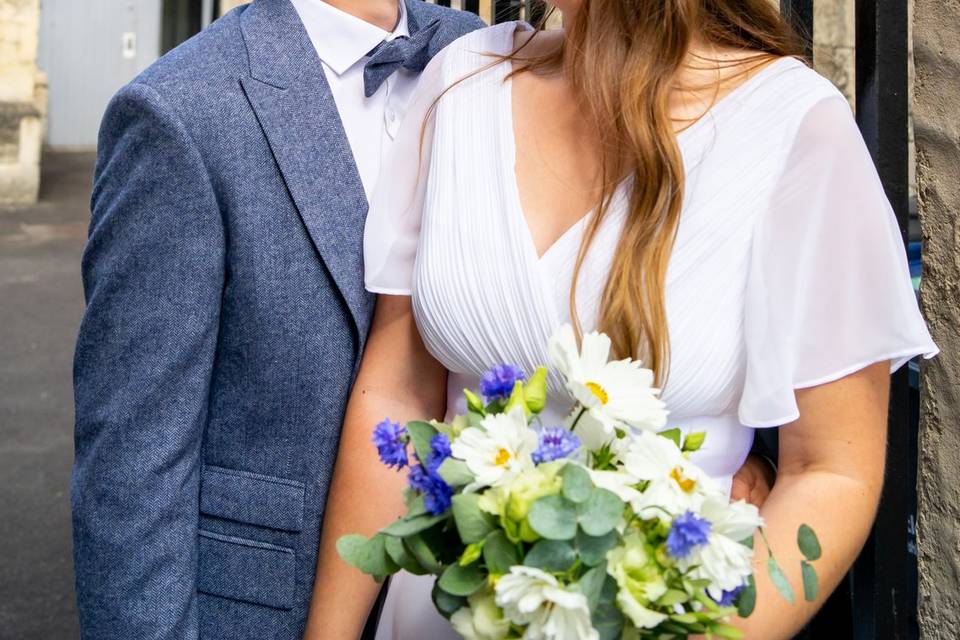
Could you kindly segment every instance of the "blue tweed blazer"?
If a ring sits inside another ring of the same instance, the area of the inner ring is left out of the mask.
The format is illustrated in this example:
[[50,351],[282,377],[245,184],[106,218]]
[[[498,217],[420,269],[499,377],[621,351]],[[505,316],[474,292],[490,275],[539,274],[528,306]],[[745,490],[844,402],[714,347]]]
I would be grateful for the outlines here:
[[[260,0],[234,11],[164,57],[118,93],[107,108],[100,135],[89,239],[82,263],[87,304],[75,357],[76,459],[72,483],[76,582],[83,638],[110,640],[178,639],[292,640],[301,638],[311,594],[321,521],[345,406],[371,318],[373,299],[363,288],[361,242],[367,202],[343,128],[317,54],[289,0]],[[483,23],[473,16],[414,0],[406,0],[412,33],[438,18],[442,23],[430,53]]]

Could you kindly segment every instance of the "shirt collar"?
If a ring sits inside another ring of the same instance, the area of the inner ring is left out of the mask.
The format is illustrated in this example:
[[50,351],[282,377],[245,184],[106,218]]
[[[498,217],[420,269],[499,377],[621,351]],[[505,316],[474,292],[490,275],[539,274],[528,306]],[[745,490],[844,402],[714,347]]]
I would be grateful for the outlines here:
[[361,60],[380,42],[402,36],[409,36],[409,31],[406,6],[404,0],[398,0],[400,17],[397,24],[392,32],[386,31],[357,17],[336,8],[322,0],[292,0],[292,1],[321,60],[339,76],[348,69]]

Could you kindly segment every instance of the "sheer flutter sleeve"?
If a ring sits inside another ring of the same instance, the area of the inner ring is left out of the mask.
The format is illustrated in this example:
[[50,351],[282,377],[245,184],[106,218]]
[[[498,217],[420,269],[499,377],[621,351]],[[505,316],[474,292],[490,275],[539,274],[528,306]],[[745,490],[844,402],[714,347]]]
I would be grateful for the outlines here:
[[739,407],[740,422],[753,428],[784,425],[800,417],[794,391],[834,381],[875,363],[889,360],[894,371],[919,354],[930,358],[938,353],[920,314],[898,225],[867,149],[845,101],[839,95],[819,101],[803,118],[768,208],[756,223],[746,298],[745,321],[747,364],[744,390]]
[[369,292],[393,295],[410,295],[425,198],[430,172],[436,109],[434,105],[445,88],[444,65],[445,51],[440,51],[423,71],[372,195],[364,233],[364,252],[365,286]]

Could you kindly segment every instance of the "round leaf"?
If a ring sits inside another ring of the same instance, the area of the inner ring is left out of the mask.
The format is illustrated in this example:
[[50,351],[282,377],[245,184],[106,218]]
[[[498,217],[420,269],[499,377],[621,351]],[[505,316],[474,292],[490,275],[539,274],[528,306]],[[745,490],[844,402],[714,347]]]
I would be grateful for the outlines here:
[[593,484],[587,471],[577,464],[569,463],[563,467],[560,474],[562,479],[562,490],[564,497],[575,503],[582,503],[588,499],[593,488]]
[[434,426],[426,422],[420,421],[414,421],[407,424],[406,426],[416,453],[421,462],[426,463],[431,450],[430,441],[438,432]]
[[396,520],[380,531],[385,535],[400,537],[405,537],[422,532],[447,518],[446,515],[433,516],[425,514],[413,517],[407,517]]
[[819,587],[818,575],[812,565],[805,561],[801,561],[803,583],[805,600],[809,602],[815,601],[818,595]]
[[592,536],[603,536],[615,528],[620,522],[623,516],[624,503],[617,495],[606,489],[594,488],[586,502],[578,506],[578,520],[585,533]]
[[397,572],[399,568],[388,555],[385,546],[386,537],[380,533],[367,540],[359,554],[357,567],[366,574],[374,576],[382,576],[392,574]]
[[552,540],[570,540],[575,536],[577,525],[577,512],[574,504],[559,495],[553,495],[540,498],[533,503],[528,515],[528,521],[531,528],[538,534],[544,538]]
[[467,602],[465,598],[461,596],[457,596],[447,593],[435,583],[431,594],[433,602],[438,611],[446,618],[448,618],[461,608],[467,606]]
[[454,458],[447,458],[436,471],[445,482],[452,487],[458,487],[466,485],[474,480],[474,476],[469,470],[465,462]]
[[565,572],[575,563],[576,555],[573,548],[568,542],[543,539],[534,544],[524,559],[524,565],[539,568],[549,573],[560,573]]
[[337,541],[336,546],[338,553],[344,561],[354,567],[359,568],[364,547],[368,540],[365,536],[354,534],[341,536]]
[[511,567],[520,563],[520,559],[516,546],[512,544],[502,530],[495,530],[486,537],[483,548],[483,558],[488,571],[494,574],[507,574]]
[[398,566],[409,573],[416,575],[424,575],[426,572],[419,564],[414,556],[408,552],[403,543],[402,539],[394,537],[386,537],[384,542],[387,553],[393,561]]
[[464,566],[457,564],[451,564],[443,573],[437,583],[442,590],[454,596],[469,596],[486,583],[486,577],[476,564]]
[[812,528],[805,524],[801,524],[798,531],[798,545],[805,558],[809,561],[815,561],[821,557],[822,551],[817,537]]
[[590,536],[581,530],[577,531],[576,542],[581,559],[585,565],[590,566],[598,565],[605,560],[607,552],[611,550],[616,544],[619,537],[616,531],[612,530],[601,536]]
[[416,560],[420,564],[423,569],[432,574],[436,574],[440,572],[441,566],[434,553],[424,539],[419,535],[414,535],[403,539],[404,546],[407,550]]
[[478,503],[480,498],[479,494],[457,494],[452,499],[452,511],[457,530],[463,542],[469,544],[479,542],[485,538],[494,528],[494,523],[492,517],[481,510]]

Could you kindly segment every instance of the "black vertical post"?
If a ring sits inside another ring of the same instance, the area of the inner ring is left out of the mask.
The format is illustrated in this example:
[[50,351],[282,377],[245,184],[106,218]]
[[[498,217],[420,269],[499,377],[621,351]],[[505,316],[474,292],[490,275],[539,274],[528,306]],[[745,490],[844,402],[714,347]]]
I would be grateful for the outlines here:
[[479,0],[463,0],[462,8],[466,11],[468,11],[477,15],[480,13]]
[[790,23],[798,34],[803,38],[805,45],[805,55],[808,60],[812,60],[812,47],[814,28],[814,19],[813,4],[814,0],[780,0],[781,13]]
[[[916,561],[909,551],[910,504],[916,488],[910,484],[911,468],[917,461],[910,459],[910,392],[907,367],[893,377],[891,389],[886,478],[881,506],[872,535],[853,571],[853,600],[855,639],[862,640],[878,638],[905,639],[910,638],[910,620],[916,609],[911,587],[916,575]],[[856,0],[856,88],[857,120],[896,215],[906,242],[909,206],[908,108],[908,0]]]
[[522,0],[494,0],[493,5],[493,19],[494,23],[499,23],[517,20],[521,19],[521,12]]
[[546,15],[547,6],[545,0],[526,0],[526,13],[525,20],[537,28],[541,23]]

